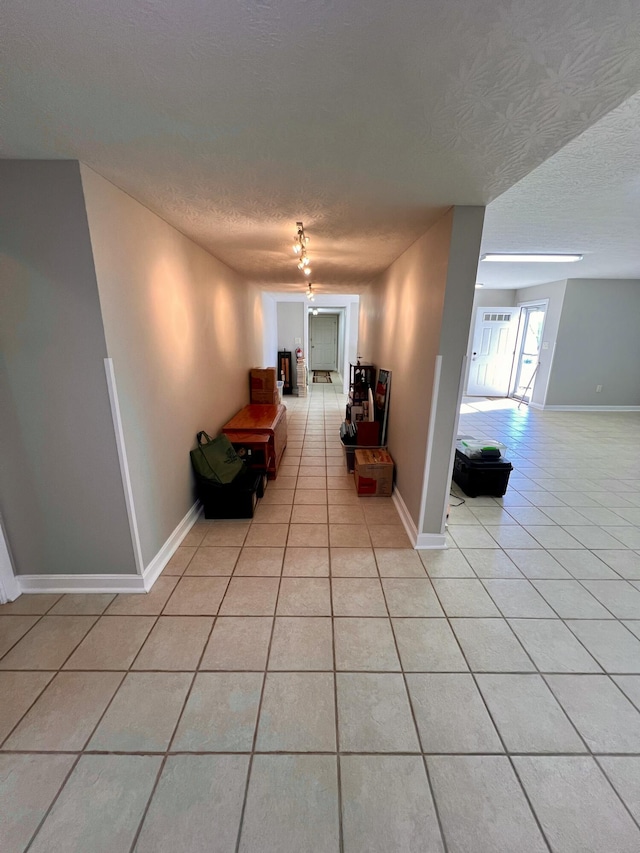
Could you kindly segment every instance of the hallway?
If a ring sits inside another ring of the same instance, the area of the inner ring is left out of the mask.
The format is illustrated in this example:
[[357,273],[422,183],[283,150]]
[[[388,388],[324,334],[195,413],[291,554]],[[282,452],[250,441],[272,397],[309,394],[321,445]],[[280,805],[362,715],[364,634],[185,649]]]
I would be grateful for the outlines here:
[[[509,401],[465,403],[459,432],[500,439],[510,447],[514,470],[505,499],[475,498],[451,508],[448,551],[413,551],[391,500],[356,497],[337,434],[345,402],[339,385],[314,384],[308,398],[284,398],[289,411],[289,440],[280,474],[270,485],[252,521],[200,521],[193,527],[149,595],[25,595],[0,609],[0,849],[5,853],[94,853],[232,851],[247,853],[398,853],[444,851],[451,853],[637,853],[640,845],[640,497],[638,482],[637,414],[553,414],[514,409]],[[622,469],[612,474],[611,446]]]

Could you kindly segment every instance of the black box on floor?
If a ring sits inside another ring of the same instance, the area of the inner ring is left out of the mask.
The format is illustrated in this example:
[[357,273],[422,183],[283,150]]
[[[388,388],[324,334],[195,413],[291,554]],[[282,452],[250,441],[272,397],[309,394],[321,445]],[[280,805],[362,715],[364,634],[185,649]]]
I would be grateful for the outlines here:
[[476,497],[480,495],[487,495],[497,497],[503,496],[506,492],[510,473],[513,467],[509,461],[503,458],[497,460],[491,459],[471,459],[456,448],[453,470],[453,479],[468,497]]
[[239,475],[232,483],[225,485],[219,485],[207,480],[197,477],[197,494],[204,507],[204,518],[209,519],[227,519],[252,518],[259,494],[262,490],[262,474],[254,471],[247,471]]

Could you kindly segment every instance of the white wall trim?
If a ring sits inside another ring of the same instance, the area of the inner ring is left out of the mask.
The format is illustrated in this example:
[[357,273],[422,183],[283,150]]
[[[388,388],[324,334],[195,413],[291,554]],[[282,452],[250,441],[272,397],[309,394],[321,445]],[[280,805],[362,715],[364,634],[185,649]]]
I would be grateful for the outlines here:
[[416,526],[402,497],[398,490],[394,489],[392,499],[411,542],[415,550],[432,549],[444,549],[447,547],[445,534],[418,534]]
[[547,411],[585,412],[636,412],[640,411],[640,405],[619,406],[577,405],[543,405],[535,403],[528,404],[535,409]]
[[435,428],[435,423],[442,365],[442,355],[437,355],[434,368],[434,376],[431,400],[431,404],[428,427],[427,444],[421,501],[419,513],[419,524],[421,528],[424,523],[424,517],[426,508],[428,481],[432,454]]
[[[549,362],[549,370],[547,376],[547,380],[544,392],[542,406],[544,409],[548,397],[549,389],[551,382],[554,361],[555,359],[557,344],[557,340],[554,340]],[[534,387],[531,389],[530,400],[532,399],[535,386],[535,380],[534,383]],[[538,356],[538,365],[540,364],[540,360]],[[545,323],[547,318],[545,314]]]
[[176,527],[158,552],[145,569],[143,575],[133,574],[100,574],[92,575],[86,574],[70,575],[20,575],[15,578],[20,592],[25,593],[145,593],[149,591],[164,568],[200,515],[202,508],[200,502],[196,501]]
[[133,492],[131,483],[123,429],[121,418],[113,361],[111,358],[105,358],[104,363],[110,403],[114,427],[116,443],[124,492],[125,501],[130,529],[136,568],[139,575],[143,574],[144,566],[141,546],[134,503]]
[[392,494],[392,500],[397,510],[403,525],[412,544],[415,547],[418,536],[417,528],[401,495],[396,487]]
[[444,534],[420,534],[414,547],[417,550],[446,549],[447,547],[446,538]]
[[81,574],[76,575],[66,574],[58,575],[20,575],[16,577],[22,593],[113,593],[146,593],[143,577],[137,574],[99,574],[95,575]]
[[[454,463],[462,400],[466,386],[465,380],[470,362],[469,357],[465,354],[462,360],[459,388],[456,403],[456,409],[450,454],[449,471],[449,475],[447,480],[441,525],[441,531],[445,531],[447,517],[449,508],[449,499]],[[424,546],[427,547],[440,547],[438,546]]]
[[12,562],[5,536],[4,528],[0,519],[0,605],[15,600],[20,594],[20,588],[14,573]]
[[144,589],[149,591],[189,531],[194,525],[201,513],[202,507],[200,501],[196,501],[189,510],[145,569],[143,573]]

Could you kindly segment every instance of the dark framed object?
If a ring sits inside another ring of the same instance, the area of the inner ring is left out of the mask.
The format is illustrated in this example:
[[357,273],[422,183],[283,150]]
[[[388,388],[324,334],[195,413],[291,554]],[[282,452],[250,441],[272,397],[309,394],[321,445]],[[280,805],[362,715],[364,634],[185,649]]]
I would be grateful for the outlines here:
[[284,382],[283,389],[283,394],[292,394],[293,388],[292,365],[292,352],[284,350],[278,352],[278,378]]

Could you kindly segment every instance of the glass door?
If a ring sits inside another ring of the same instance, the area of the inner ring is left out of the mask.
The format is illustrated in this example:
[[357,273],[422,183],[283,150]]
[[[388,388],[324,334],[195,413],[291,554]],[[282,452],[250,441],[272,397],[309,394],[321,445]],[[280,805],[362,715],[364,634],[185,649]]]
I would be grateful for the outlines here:
[[513,396],[528,402],[532,395],[539,359],[546,308],[543,304],[522,307],[522,331]]

